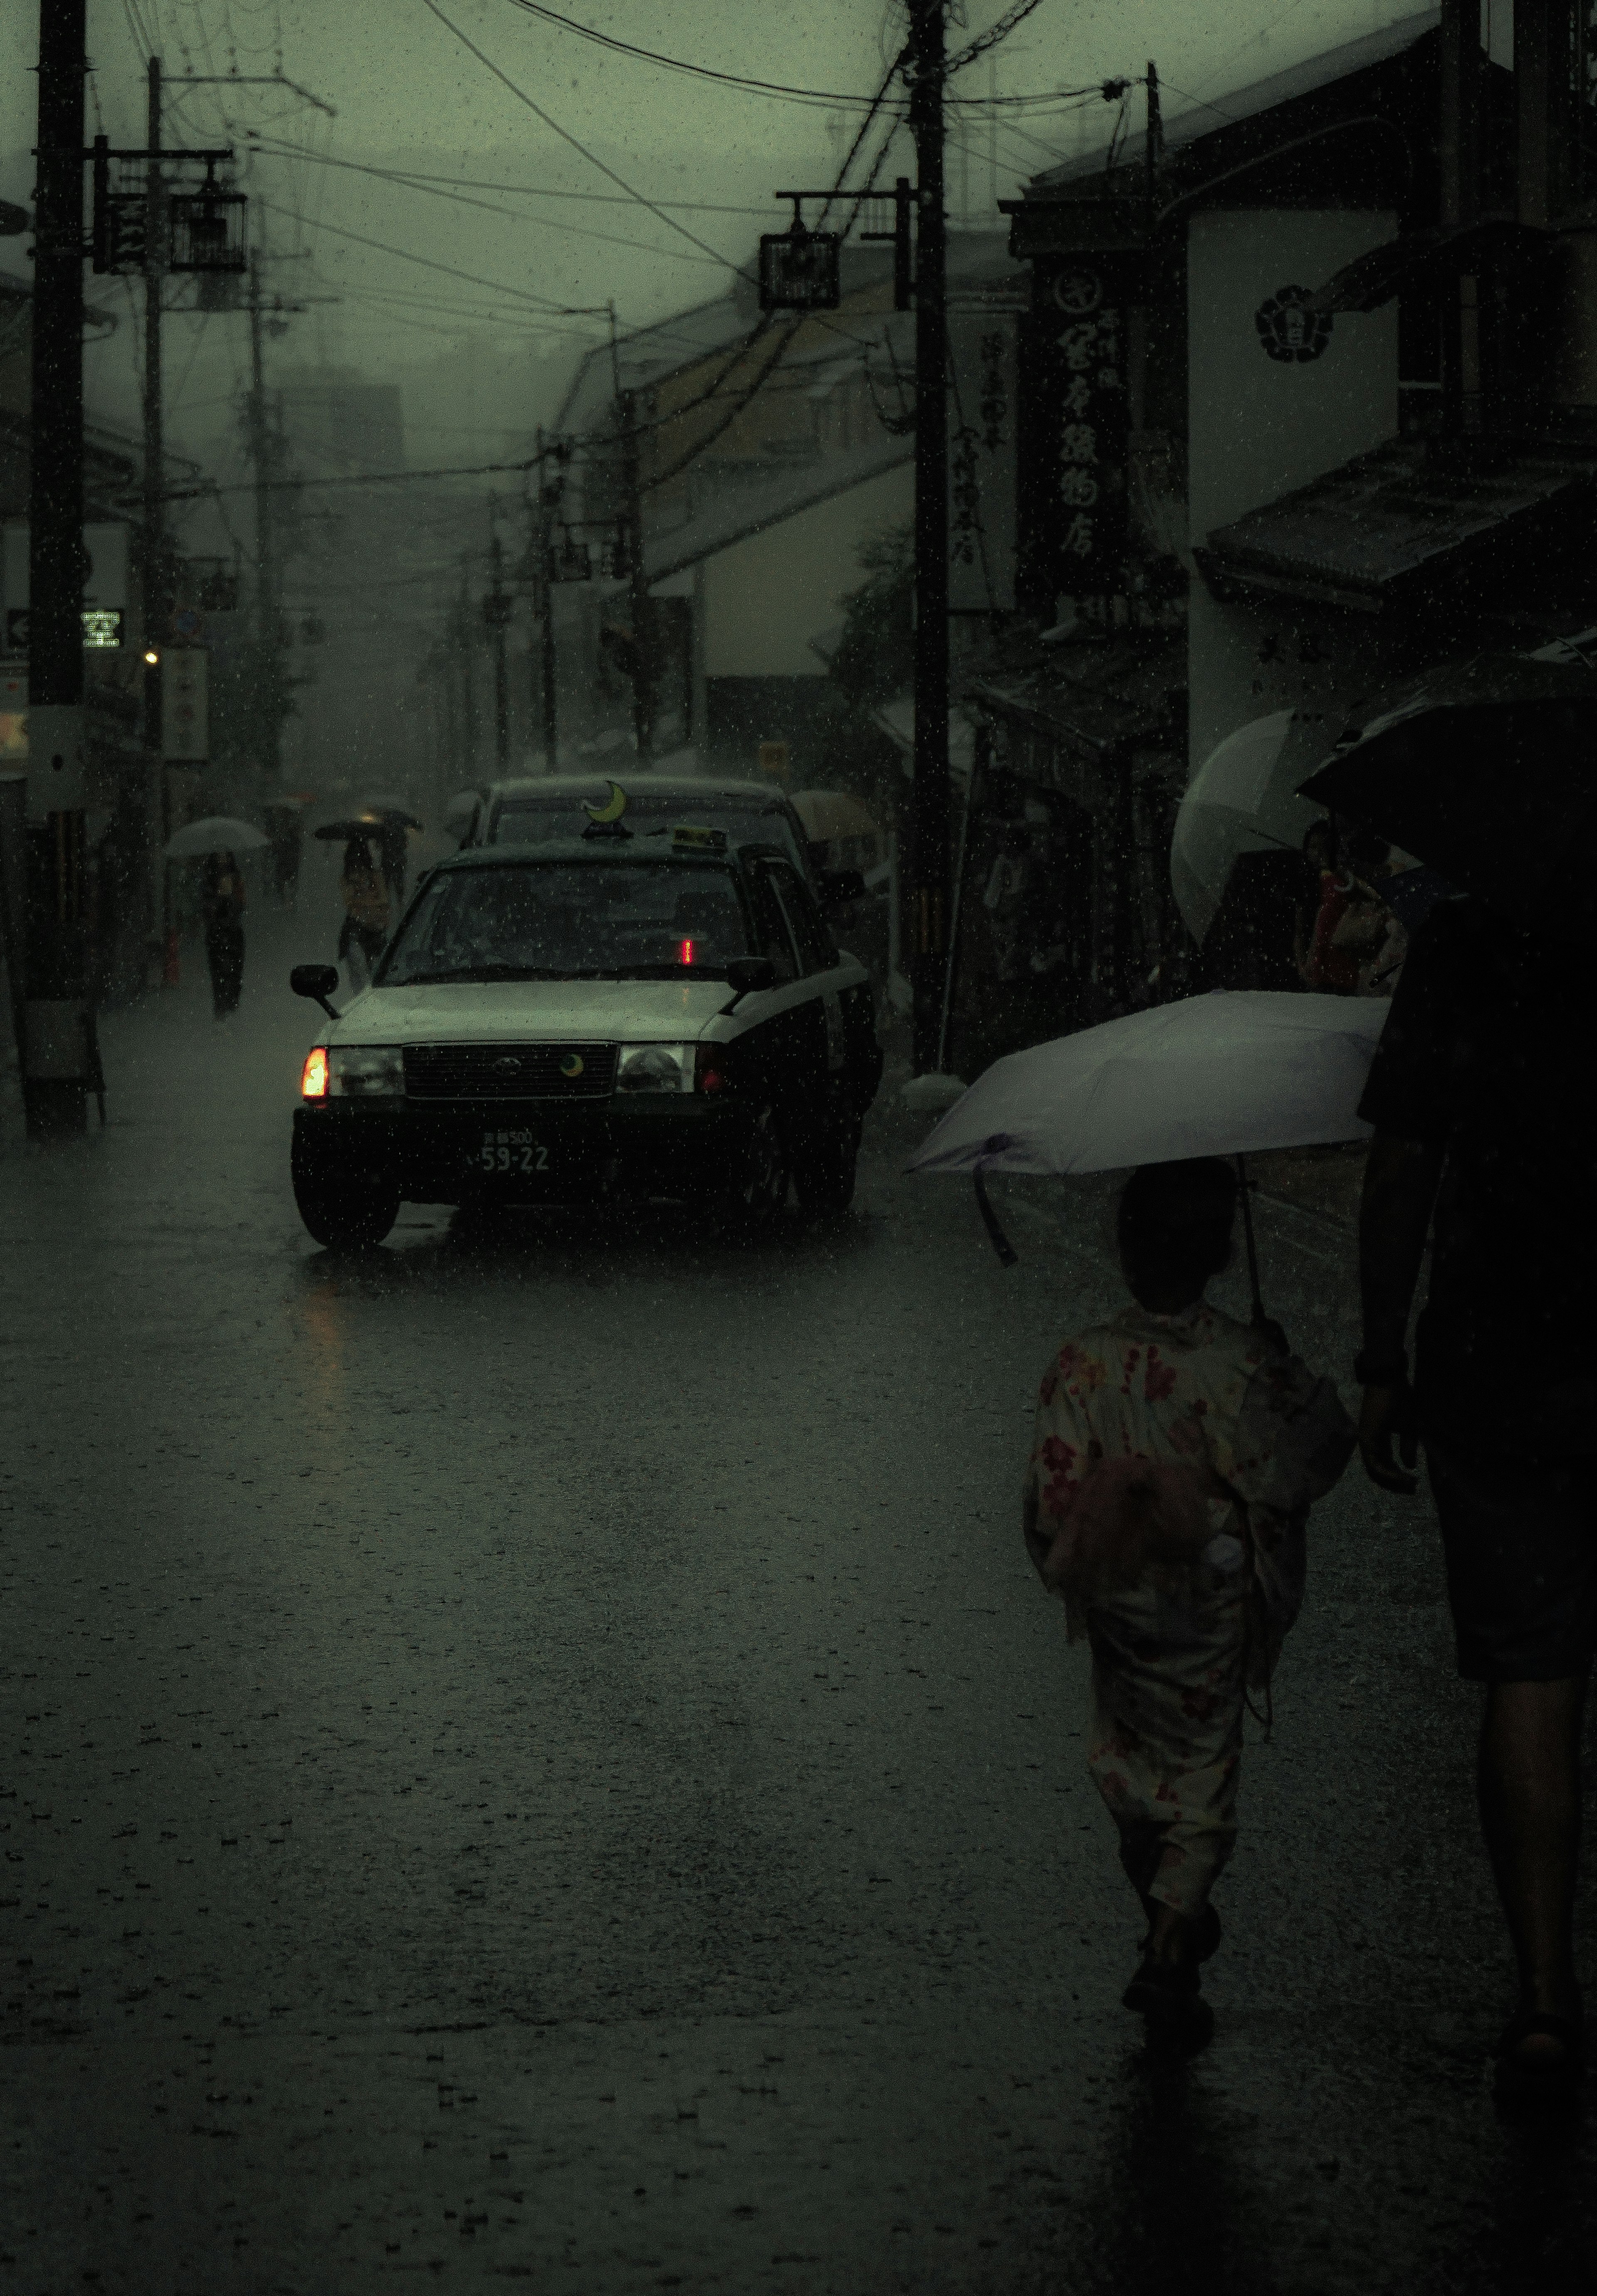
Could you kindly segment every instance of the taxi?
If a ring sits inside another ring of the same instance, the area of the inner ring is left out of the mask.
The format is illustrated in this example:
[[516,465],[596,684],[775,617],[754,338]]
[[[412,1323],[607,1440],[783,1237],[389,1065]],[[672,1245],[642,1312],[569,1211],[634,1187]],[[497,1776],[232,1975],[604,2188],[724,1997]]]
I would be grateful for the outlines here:
[[391,1230],[402,1202],[551,1204],[656,1197],[685,1201],[751,1221],[774,1216],[793,1191],[806,1210],[839,1210],[851,1201],[862,1122],[876,1094],[882,1065],[866,968],[836,947],[814,893],[784,847],[690,824],[630,827],[618,788],[577,836],[466,848],[424,876],[364,991],[338,1011],[336,967],[298,965],[290,984],[329,1016],[304,1062],[291,1147],[291,1183],[303,1222],[318,1242],[333,1249],[377,1243]]

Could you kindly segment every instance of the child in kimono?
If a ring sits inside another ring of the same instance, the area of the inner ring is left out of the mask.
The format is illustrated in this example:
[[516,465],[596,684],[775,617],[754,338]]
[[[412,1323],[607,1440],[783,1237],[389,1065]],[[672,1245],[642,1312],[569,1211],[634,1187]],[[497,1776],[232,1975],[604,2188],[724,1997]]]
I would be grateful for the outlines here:
[[1064,1597],[1070,1638],[1088,1637],[1093,1655],[1092,1775],[1119,1829],[1121,1860],[1149,1921],[1141,1964],[1124,1997],[1156,2030],[1198,2046],[1213,2018],[1200,1993],[1200,1965],[1219,1944],[1219,1922],[1208,1895],[1233,1848],[1244,1706],[1249,1687],[1264,1691],[1304,1591],[1306,1509],[1334,1485],[1351,1452],[1355,1433],[1332,1386],[1287,1353],[1274,1328],[1245,1325],[1208,1305],[1203,1288],[1229,1259],[1238,1184],[1225,1161],[1203,1159],[1139,1168],[1121,1196],[1117,1230],[1121,1262],[1134,1305],[1065,1344],[1042,1382],[1023,1500],[1026,1543],[1046,1586]]

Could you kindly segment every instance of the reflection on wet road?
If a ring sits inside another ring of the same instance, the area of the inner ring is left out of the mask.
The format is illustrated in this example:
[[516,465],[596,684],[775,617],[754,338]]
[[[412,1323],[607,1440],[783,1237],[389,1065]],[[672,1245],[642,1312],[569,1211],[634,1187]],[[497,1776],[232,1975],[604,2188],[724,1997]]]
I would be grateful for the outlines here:
[[[661,1212],[603,1227],[516,1218],[471,1226],[411,1207],[383,1252],[337,1262],[301,1233],[286,1182],[287,1111],[313,1015],[277,987],[292,948],[278,920],[259,920],[242,1015],[219,1028],[192,988],[106,1024],[112,1123],[103,1136],[49,1154],[4,1143],[5,1901],[8,2109],[0,2257],[19,2290],[360,2289],[417,2269],[457,2287],[566,2274],[582,2290],[1487,2291],[1591,2285],[1591,2139],[1523,2140],[1494,2120],[1483,2067],[1508,1981],[1470,1808],[1470,1696],[1454,1681],[1431,1525],[1350,1479],[1319,1517],[1310,1604],[1282,1669],[1274,1742],[1249,1742],[1209,2052],[1189,2068],[1150,2066],[1118,2000],[1139,1929],[1080,1751],[1085,1664],[1030,1578],[1014,1505],[1034,1380],[1060,1332],[1113,1301],[1100,1189],[1013,1192],[1021,1267],[1000,1273],[962,1186],[902,1179],[903,1120],[878,1119],[855,1213],[738,1250]],[[1348,1375],[1347,1283],[1268,1234],[1284,1321]]]

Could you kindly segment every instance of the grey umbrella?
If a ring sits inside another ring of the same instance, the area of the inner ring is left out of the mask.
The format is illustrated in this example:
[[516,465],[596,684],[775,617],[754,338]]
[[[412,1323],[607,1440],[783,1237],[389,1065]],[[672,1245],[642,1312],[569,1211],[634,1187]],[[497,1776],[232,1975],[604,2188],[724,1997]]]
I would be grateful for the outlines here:
[[178,860],[229,851],[235,854],[265,849],[271,841],[260,830],[244,820],[225,816],[210,816],[190,823],[174,833],[162,849],[166,859]]

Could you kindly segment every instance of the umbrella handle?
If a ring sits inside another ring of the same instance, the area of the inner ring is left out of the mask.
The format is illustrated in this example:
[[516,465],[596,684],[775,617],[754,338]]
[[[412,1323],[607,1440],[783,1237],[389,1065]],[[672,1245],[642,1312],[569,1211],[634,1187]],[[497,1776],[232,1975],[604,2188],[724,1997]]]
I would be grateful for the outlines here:
[[986,1188],[982,1161],[979,1158],[973,1168],[973,1181],[978,1207],[990,1241],[1002,1266],[1007,1268],[1017,1263],[1018,1255],[1009,1242],[990,1203]]
[[1240,1188],[1249,1272],[1251,1292],[1252,1323],[1256,1327],[1267,1322],[1260,1289],[1257,1245],[1251,1210],[1250,1185],[1247,1174],[1244,1156],[1239,1152],[1235,1158]]

